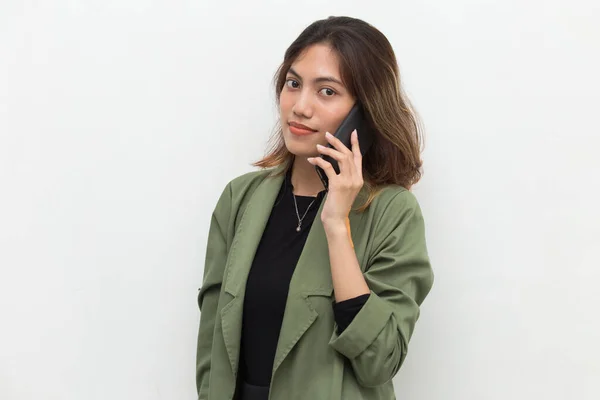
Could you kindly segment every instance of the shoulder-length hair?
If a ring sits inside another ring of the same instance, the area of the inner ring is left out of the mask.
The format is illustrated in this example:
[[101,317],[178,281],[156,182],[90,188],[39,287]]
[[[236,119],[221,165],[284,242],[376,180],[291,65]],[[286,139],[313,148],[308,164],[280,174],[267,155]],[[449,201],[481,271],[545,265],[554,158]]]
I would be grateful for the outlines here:
[[[324,44],[333,49],[339,58],[341,78],[348,91],[362,104],[367,122],[375,134],[373,145],[363,158],[363,179],[368,195],[365,202],[357,211],[362,212],[368,207],[384,185],[399,185],[408,189],[420,180],[422,174],[421,147],[423,139],[422,130],[418,117],[402,88],[397,61],[392,46],[384,35],[374,27],[359,19],[348,17],[332,17],[316,21],[307,27],[285,52],[283,63],[278,68],[273,79],[277,104],[290,67],[299,55],[311,45]],[[277,121],[266,155],[251,165],[267,169],[284,164],[290,166],[295,156],[287,150],[282,133],[281,121]]]

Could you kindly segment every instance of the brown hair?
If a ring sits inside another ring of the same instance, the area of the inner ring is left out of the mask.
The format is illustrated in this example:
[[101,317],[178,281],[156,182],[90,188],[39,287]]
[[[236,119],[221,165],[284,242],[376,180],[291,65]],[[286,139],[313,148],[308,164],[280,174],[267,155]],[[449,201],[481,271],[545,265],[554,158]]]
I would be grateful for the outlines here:
[[[393,49],[386,37],[374,27],[359,19],[347,17],[332,17],[316,21],[306,28],[285,52],[284,59],[274,76],[274,82],[277,104],[289,69],[297,57],[308,47],[315,44],[326,44],[336,52],[340,61],[341,78],[348,90],[363,106],[367,122],[375,134],[374,144],[363,158],[363,180],[368,192],[368,198],[358,211],[362,212],[368,207],[384,185],[397,184],[408,189],[420,180],[422,162],[420,156],[422,141],[422,130],[417,116],[401,86],[398,66]],[[290,166],[295,156],[286,149],[280,120],[275,127],[266,156],[251,165],[263,168],[278,166],[284,163]]]

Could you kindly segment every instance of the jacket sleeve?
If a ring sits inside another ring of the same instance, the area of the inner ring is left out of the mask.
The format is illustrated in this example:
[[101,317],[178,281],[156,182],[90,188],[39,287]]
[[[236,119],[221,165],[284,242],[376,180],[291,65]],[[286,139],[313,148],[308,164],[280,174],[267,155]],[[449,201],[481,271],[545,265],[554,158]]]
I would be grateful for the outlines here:
[[228,250],[227,232],[231,215],[231,192],[230,185],[226,186],[220,197],[211,217],[206,250],[203,277],[203,282],[198,294],[198,303],[200,310],[200,320],[197,344],[196,369],[196,383],[198,394],[198,399],[206,399],[208,395],[208,390],[211,362],[211,354],[216,313]]
[[392,379],[400,368],[406,356],[408,343],[413,332],[420,311],[419,307],[431,289],[434,278],[426,248],[424,222],[420,208],[414,195],[407,190],[395,195],[382,214],[374,231],[373,247],[363,276],[371,290],[369,298],[347,328],[340,335],[334,330],[329,345],[349,359],[359,383],[367,388],[383,384]]

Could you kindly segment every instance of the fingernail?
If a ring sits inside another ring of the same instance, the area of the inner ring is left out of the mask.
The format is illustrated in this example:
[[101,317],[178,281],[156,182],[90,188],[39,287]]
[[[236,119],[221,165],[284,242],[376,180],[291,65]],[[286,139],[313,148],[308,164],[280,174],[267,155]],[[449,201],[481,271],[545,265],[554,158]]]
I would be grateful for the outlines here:
[[326,131],[326,136],[330,138],[334,137],[333,136],[331,133],[327,132]]

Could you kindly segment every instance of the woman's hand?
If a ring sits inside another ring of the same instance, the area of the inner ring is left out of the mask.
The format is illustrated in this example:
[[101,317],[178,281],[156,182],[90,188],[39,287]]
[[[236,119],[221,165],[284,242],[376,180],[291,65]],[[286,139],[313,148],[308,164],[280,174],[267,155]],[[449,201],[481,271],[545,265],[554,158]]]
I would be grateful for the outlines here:
[[311,164],[320,166],[325,172],[329,180],[329,188],[327,197],[321,215],[321,219],[324,225],[333,224],[342,224],[345,226],[346,220],[356,197],[363,186],[362,165],[362,159],[356,129],[351,133],[351,144],[352,150],[348,149],[343,143],[328,132],[326,134],[327,141],[332,144],[333,148],[317,145],[318,151],[323,154],[328,155],[337,161],[341,172],[337,174],[330,163],[321,157],[311,157],[307,159]]

